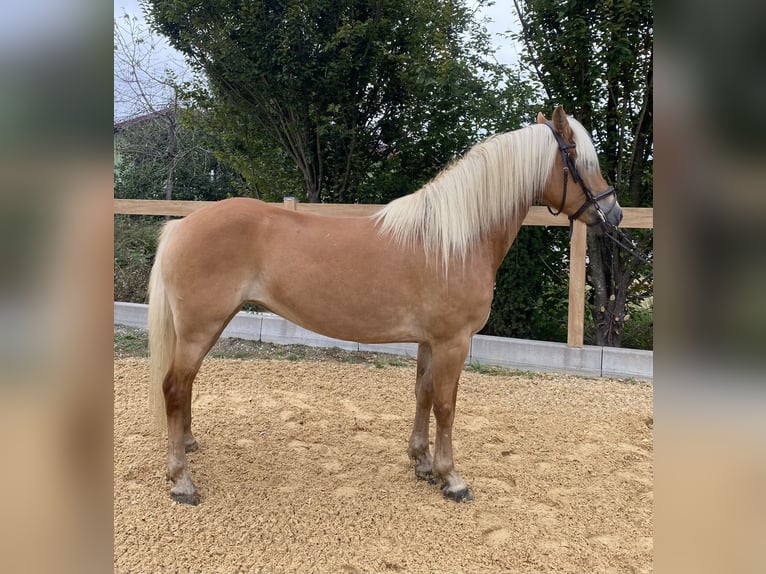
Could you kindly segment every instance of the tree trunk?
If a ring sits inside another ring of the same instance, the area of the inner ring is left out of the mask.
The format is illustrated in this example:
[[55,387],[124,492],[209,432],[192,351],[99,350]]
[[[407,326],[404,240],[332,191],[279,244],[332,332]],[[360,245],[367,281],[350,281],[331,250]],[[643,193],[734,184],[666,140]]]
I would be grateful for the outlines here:
[[304,171],[304,177],[307,196],[310,203],[319,203],[321,199],[321,191],[320,186],[316,179],[313,172],[309,169]]
[[627,292],[627,284],[629,280],[630,274],[625,272],[617,251],[618,247],[593,229],[589,229],[587,238],[588,248],[590,281],[594,291],[594,299],[591,311],[594,322],[594,344],[601,346],[620,347],[622,343],[623,329],[623,320],[626,314]]

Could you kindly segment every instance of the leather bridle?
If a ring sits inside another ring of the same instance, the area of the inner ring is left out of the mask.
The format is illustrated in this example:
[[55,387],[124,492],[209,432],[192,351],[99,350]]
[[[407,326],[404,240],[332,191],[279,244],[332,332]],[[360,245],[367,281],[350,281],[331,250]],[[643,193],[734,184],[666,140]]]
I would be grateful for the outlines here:
[[[628,252],[648,265],[653,267],[650,257],[641,254],[636,251],[637,247],[617,226],[608,221],[606,216],[614,206],[605,213],[598,202],[609,195],[616,195],[615,189],[611,185],[604,191],[596,195],[592,192],[578,172],[574,159],[570,154],[568,150],[576,147],[574,143],[568,145],[556,130],[550,120],[545,123],[550,128],[558,144],[564,165],[564,180],[562,200],[559,209],[555,212],[547,205],[548,210],[552,215],[556,216],[562,213],[566,200],[568,177],[571,172],[574,182],[579,183],[585,194],[586,199],[582,206],[573,214],[569,216],[570,225],[569,232],[571,238],[573,222],[593,203],[600,219],[587,225],[602,224],[606,229],[606,236]],[[611,232],[616,232],[626,242],[631,244],[632,248],[614,236]]]
[[574,157],[570,154],[568,150],[576,147],[574,143],[570,144],[566,143],[561,135],[556,130],[550,120],[545,123],[551,130],[558,144],[564,166],[564,179],[562,199],[559,209],[555,212],[550,206],[546,206],[552,215],[556,216],[563,212],[566,202],[567,188],[568,180],[570,173],[574,182],[579,184],[584,192],[586,199],[582,206],[573,214],[569,216],[570,224],[570,234],[572,224],[590,205],[594,205],[600,220],[589,224],[589,226],[598,223],[607,223],[606,213],[603,210],[598,202],[602,199],[611,195],[617,195],[614,189],[611,185],[604,191],[596,195],[589,188],[579,173],[576,166]]

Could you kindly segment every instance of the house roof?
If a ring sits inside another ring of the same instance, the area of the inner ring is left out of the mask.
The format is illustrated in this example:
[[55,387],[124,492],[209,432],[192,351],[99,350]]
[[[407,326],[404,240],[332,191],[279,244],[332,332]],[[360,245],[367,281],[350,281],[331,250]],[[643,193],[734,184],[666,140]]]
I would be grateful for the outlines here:
[[127,128],[145,123],[159,117],[166,116],[172,113],[173,109],[169,107],[129,118],[113,124],[113,132],[117,133]]

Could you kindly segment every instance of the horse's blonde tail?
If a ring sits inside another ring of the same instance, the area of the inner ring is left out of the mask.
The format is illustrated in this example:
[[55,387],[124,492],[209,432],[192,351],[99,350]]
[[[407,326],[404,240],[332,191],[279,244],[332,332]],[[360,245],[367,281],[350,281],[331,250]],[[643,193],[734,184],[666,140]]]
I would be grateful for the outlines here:
[[158,429],[165,430],[166,422],[163,383],[172,363],[176,344],[176,336],[172,310],[169,303],[162,274],[162,263],[165,249],[176,221],[167,222],[162,231],[150,277],[149,286],[148,330],[149,338],[149,407],[153,415],[154,421]]

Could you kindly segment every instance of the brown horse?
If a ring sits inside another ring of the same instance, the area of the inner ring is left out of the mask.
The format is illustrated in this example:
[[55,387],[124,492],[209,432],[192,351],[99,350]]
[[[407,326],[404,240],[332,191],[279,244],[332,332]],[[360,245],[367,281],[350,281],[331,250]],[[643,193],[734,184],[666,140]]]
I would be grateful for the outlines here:
[[[168,432],[168,476],[173,483],[170,495],[179,502],[197,504],[198,494],[189,474],[186,453],[198,447],[191,430],[192,384],[203,359],[243,303],[253,301],[308,329],[335,338],[367,343],[417,342],[416,411],[408,449],[417,477],[441,484],[444,495],[457,501],[471,500],[471,493],[453,465],[452,432],[458,383],[472,336],[486,323],[492,303],[495,274],[531,206],[536,200],[589,224],[605,221],[617,226],[622,215],[613,190],[601,177],[596,153],[587,131],[558,107],[550,123],[539,113],[538,123],[479,143],[417,192],[391,202],[372,217],[343,218],[308,215],[242,197],[221,201],[164,227],[151,277],[149,315],[151,392],[161,419],[164,406]],[[433,458],[429,449],[430,410],[434,410],[436,429]]]

